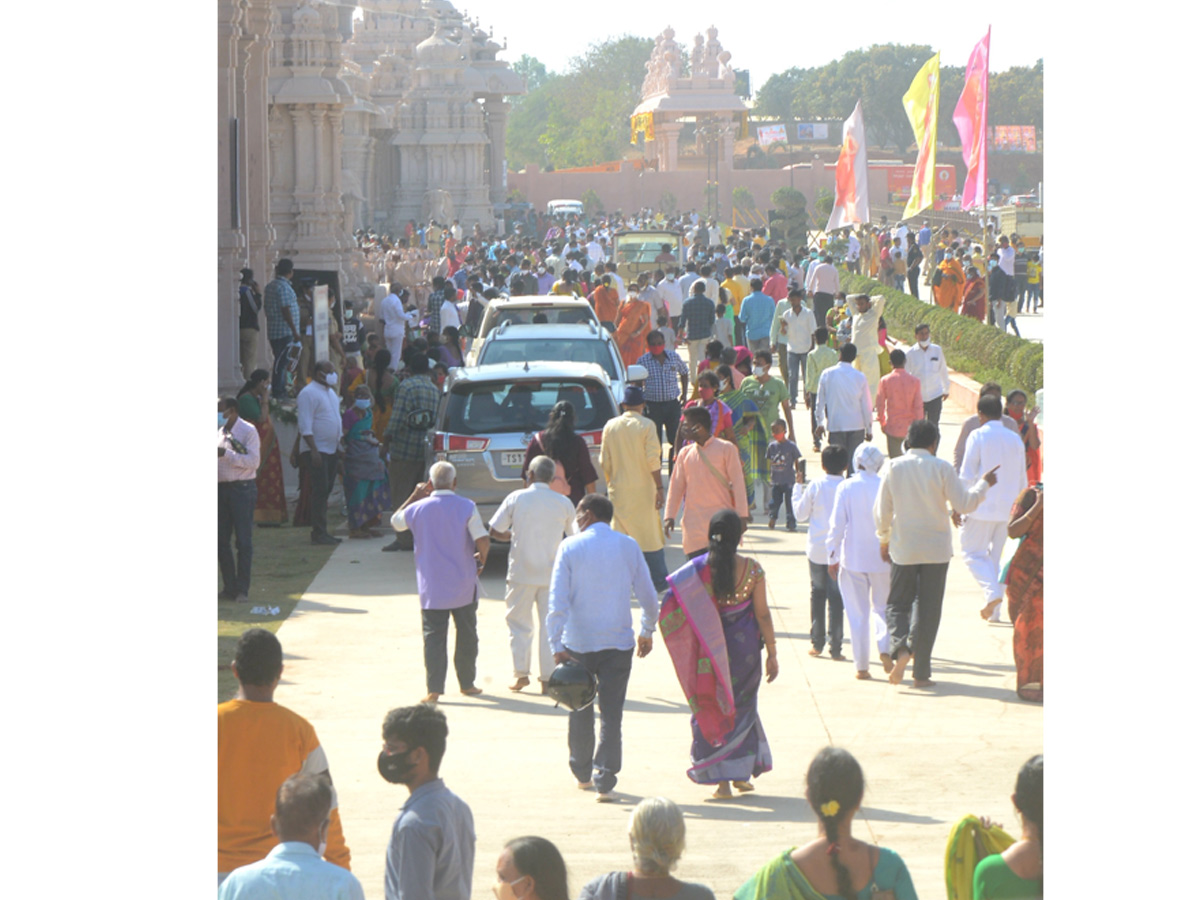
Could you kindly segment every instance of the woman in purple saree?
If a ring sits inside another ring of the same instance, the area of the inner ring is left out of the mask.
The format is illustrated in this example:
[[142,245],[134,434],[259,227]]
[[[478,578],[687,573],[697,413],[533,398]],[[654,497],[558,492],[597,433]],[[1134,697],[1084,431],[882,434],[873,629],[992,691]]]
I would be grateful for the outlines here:
[[763,675],[762,649],[765,644],[767,682],[778,676],[774,631],[766,599],[765,575],[757,562],[736,552],[743,534],[743,523],[735,511],[728,509],[718,512],[709,523],[709,552],[690,561],[667,578],[670,588],[660,609],[659,626],[692,713],[693,742],[688,777],[698,784],[717,784],[714,799],[732,798],[731,786],[742,792],[754,789],[749,780],[772,768],[770,750],[757,712],[757,694]]

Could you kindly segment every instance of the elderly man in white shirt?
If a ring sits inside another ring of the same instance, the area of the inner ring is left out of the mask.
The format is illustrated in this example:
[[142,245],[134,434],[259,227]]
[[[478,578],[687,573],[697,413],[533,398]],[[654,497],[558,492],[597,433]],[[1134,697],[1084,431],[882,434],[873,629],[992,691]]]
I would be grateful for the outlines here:
[[950,385],[948,368],[942,348],[930,340],[930,327],[922,322],[915,327],[916,345],[907,351],[905,370],[921,382],[922,398],[926,418],[936,426],[939,422],[943,401],[948,398]]
[[936,425],[923,418],[910,424],[907,437],[909,451],[891,461],[884,471],[873,511],[881,557],[892,563],[887,612],[890,645],[884,664],[892,684],[901,684],[909,660],[914,660],[914,687],[926,688],[935,686],[930,678],[932,649],[938,630],[952,545],[948,503],[959,516],[976,510],[990,486],[996,483],[995,469],[987,473],[970,488],[960,480],[951,463],[934,456],[939,438]]
[[550,488],[556,472],[555,460],[543,455],[534,458],[529,466],[530,486],[507,495],[489,523],[491,538],[511,542],[508,565],[505,600],[515,681],[510,690],[517,692],[529,685],[534,628],[533,609],[536,604],[539,636],[538,646],[539,677],[543,694],[554,665],[546,627],[550,581],[557,548],[566,535],[575,533],[575,508],[569,499]]
[[329,360],[316,363],[313,380],[297,394],[297,420],[301,444],[300,465],[310,467],[312,492],[311,499],[311,540],[313,544],[335,545],[342,541],[330,535],[327,529],[327,503],[335,480],[342,430],[337,388],[338,376]]
[[999,581],[999,564],[1006,538],[1013,504],[1027,485],[1024,443],[1019,434],[1008,429],[1001,420],[1002,406],[1000,398],[987,393],[978,400],[977,409],[982,425],[968,436],[960,476],[970,484],[985,472],[998,466],[997,483],[988,492],[983,502],[962,522],[961,547],[966,565],[985,593],[980,615],[986,620],[1000,622],[1000,609],[1006,586]]
[[[817,428],[813,436],[817,441],[828,431],[830,442],[845,447],[849,460],[853,459],[854,451],[863,440],[871,441],[872,407],[868,383],[865,375],[853,366],[858,351],[852,342],[839,348],[839,362],[822,372],[819,379],[816,403],[816,416]],[[853,474],[848,467],[847,475]]]
[[856,474],[839,484],[835,493],[827,543],[829,572],[837,579],[849,625],[852,651],[858,680],[870,680],[869,663],[872,637],[881,659],[890,651],[890,642],[886,622],[891,563],[882,558],[874,524],[873,509],[880,485],[879,471],[887,459],[881,450],[863,443],[856,450],[853,461]]

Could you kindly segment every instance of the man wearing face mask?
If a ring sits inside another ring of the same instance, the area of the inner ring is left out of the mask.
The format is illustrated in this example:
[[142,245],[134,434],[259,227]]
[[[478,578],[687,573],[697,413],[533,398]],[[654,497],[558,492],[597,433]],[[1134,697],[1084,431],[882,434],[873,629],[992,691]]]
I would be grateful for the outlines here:
[[930,328],[928,324],[922,323],[915,327],[917,346],[908,350],[905,369],[920,380],[925,417],[936,426],[939,422],[943,401],[948,398],[950,384],[948,374],[948,368],[942,348],[930,341]]
[[323,900],[363,900],[364,894],[358,879],[346,869],[323,860],[330,821],[332,789],[323,779],[312,775],[297,774],[289,778],[280,786],[275,798],[275,811],[270,820],[271,830],[280,841],[263,860],[234,870],[220,886],[218,900],[252,900],[263,897],[316,898]]
[[385,900],[470,900],[475,846],[474,820],[469,805],[448,789],[438,773],[446,748],[448,728],[444,714],[429,704],[392,709],[385,718],[382,730],[384,745],[376,763],[381,776],[390,783],[406,785],[410,794],[393,825],[385,862]]
[[342,541],[330,535],[327,529],[327,510],[328,498],[333,486],[340,452],[341,420],[337,388],[338,378],[331,362],[323,361],[316,364],[313,380],[297,394],[297,419],[301,442],[300,465],[310,467],[312,484],[311,519],[312,529],[311,538],[312,544],[335,545]]
[[676,271],[673,265],[666,270],[665,275],[657,284],[658,293],[664,298],[668,317],[671,322],[672,328],[678,331],[684,298],[682,288],[677,278]]

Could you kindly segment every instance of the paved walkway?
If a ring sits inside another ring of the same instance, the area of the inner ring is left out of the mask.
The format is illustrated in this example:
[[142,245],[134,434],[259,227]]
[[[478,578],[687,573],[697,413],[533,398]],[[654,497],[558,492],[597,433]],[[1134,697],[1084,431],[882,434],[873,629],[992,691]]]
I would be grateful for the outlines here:
[[[804,532],[768,531],[761,510],[746,537],[744,551],[758,558],[768,574],[769,598],[779,642],[780,677],[760,692],[760,710],[776,767],[757,781],[758,791],[729,803],[705,802],[710,790],[687,780],[690,722],[668,654],[658,639],[649,658],[635,661],[624,716],[624,765],[617,788],[620,803],[604,806],[576,789],[567,765],[567,713],[539,695],[513,695],[503,599],[506,555],[494,553],[483,576],[478,622],[480,698],[446,694],[442,702],[451,731],[441,774],[474,811],[477,837],[473,898],[490,899],[496,858],[506,839],[536,833],[555,841],[568,863],[572,896],[595,875],[630,865],[626,824],[631,807],[643,796],[666,795],[682,806],[688,821],[688,846],[677,875],[706,883],[725,898],[773,854],[816,837],[816,822],[804,799],[804,772],[817,749],[831,743],[850,749],[865,767],[867,790],[855,834],[901,853],[923,898],[944,897],[943,858],[949,827],[965,813],[987,814],[1014,829],[1017,821],[1009,800],[1020,764],[1043,747],[1042,708],[1016,698],[1010,624],[983,624],[978,614],[982,594],[958,556],[952,561],[932,673],[938,687],[929,691],[887,685],[879,663],[872,664],[873,682],[856,681],[852,663],[807,656],[809,589]],[[337,549],[279,633],[285,652],[284,679],[276,698],[313,722],[330,760],[354,868],[369,898],[383,898],[384,856],[392,822],[408,791],[382,781],[376,770],[382,720],[388,709],[417,702],[425,693],[419,617],[412,554],[379,552],[384,541],[346,541]],[[966,412],[950,405],[943,414],[946,459]],[[677,534],[668,547],[668,567],[673,570],[684,562]],[[801,440],[811,476],[821,470],[810,441]]]

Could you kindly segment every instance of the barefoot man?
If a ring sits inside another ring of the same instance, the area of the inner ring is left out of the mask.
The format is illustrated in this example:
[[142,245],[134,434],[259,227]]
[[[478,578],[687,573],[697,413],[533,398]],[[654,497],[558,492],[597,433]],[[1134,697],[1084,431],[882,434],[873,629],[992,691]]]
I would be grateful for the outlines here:
[[892,563],[887,610],[890,650],[882,659],[891,684],[901,684],[909,659],[914,659],[914,687],[924,688],[935,686],[930,679],[931,655],[939,626],[947,572],[952,553],[950,508],[959,515],[970,513],[980,505],[990,485],[996,484],[998,465],[980,478],[969,490],[958,477],[952,464],[935,456],[938,439],[937,427],[925,418],[911,423],[907,438],[910,450],[892,461],[883,474],[873,512],[883,559]]

